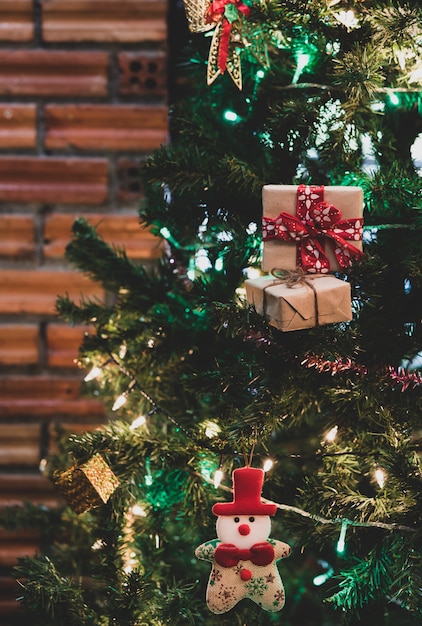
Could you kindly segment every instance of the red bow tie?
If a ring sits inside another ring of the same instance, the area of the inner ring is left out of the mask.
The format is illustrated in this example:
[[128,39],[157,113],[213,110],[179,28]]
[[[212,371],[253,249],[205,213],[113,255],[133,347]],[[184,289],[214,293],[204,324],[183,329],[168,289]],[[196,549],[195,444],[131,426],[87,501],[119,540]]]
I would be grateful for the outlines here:
[[239,549],[233,544],[220,544],[217,548],[215,554],[215,559],[218,564],[226,568],[236,566],[240,560],[250,560],[254,565],[264,566],[269,564],[273,561],[275,556],[274,549],[270,543],[266,542],[255,543],[250,549]]

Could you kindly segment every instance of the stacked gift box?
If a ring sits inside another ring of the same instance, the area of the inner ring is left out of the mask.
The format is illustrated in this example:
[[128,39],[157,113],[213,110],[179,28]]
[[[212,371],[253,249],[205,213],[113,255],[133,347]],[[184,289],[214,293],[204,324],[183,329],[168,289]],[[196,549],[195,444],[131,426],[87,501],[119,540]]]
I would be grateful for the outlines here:
[[270,324],[283,331],[298,330],[352,319],[350,283],[335,277],[334,272],[343,272],[362,257],[363,195],[362,188],[351,186],[265,185],[262,192],[263,212],[263,249],[262,268],[268,275],[245,281],[247,299],[255,308],[258,313],[268,318]]

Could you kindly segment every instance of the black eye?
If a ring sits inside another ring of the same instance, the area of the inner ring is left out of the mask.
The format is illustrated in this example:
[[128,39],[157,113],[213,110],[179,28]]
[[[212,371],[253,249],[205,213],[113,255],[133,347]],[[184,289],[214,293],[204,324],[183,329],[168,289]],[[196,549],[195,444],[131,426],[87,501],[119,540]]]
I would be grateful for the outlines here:
[[240,518],[239,517],[235,517],[234,520],[237,524],[240,520]]
[[251,522],[251,523],[255,521],[255,518],[253,517],[249,517],[249,522]]

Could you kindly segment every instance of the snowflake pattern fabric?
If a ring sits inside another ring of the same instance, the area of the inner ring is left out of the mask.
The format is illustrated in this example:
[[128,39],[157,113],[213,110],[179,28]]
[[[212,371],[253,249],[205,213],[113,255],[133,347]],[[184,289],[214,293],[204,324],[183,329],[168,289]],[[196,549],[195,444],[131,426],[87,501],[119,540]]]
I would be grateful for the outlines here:
[[216,550],[221,541],[216,539],[206,542],[198,547],[195,552],[196,558],[213,562],[207,588],[206,601],[209,609],[216,614],[221,614],[231,610],[241,599],[248,598],[265,610],[271,612],[277,612],[283,608],[285,601],[284,587],[277,566],[275,562],[290,555],[290,547],[286,543],[269,538],[269,543],[273,546],[275,555],[274,560],[269,564],[264,566],[256,565],[250,561],[245,560],[232,567],[224,567],[215,562],[214,555]]

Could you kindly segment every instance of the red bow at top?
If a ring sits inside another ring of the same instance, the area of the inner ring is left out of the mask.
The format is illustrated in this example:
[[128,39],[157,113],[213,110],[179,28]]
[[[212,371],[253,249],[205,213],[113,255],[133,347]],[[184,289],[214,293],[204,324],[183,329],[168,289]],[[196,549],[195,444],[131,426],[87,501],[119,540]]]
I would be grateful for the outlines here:
[[232,24],[225,15],[225,10],[227,5],[232,4],[242,13],[246,16],[248,16],[250,12],[250,8],[241,2],[241,0],[216,0],[211,3],[207,9],[205,19],[206,23],[217,23],[222,21],[222,32],[219,43],[218,56],[218,66],[221,72],[224,73],[227,65],[228,54]]
[[330,269],[329,261],[319,240],[323,237],[327,239],[333,248],[339,266],[344,269],[350,266],[352,262],[360,259],[364,255],[361,251],[346,240],[362,240],[363,219],[359,218],[341,219],[341,211],[323,200],[323,188],[313,187],[307,188],[303,185],[299,185],[298,193],[297,216],[282,211],[277,218],[263,217],[263,240],[278,239],[285,241],[293,241],[299,243],[298,256],[298,264],[309,273],[327,273]]
[[220,544],[217,548],[214,556],[217,563],[222,566],[227,568],[236,566],[240,560],[250,560],[254,565],[264,566],[269,564],[275,559],[275,554],[273,546],[267,542],[255,543],[250,549],[239,549],[233,544]]

